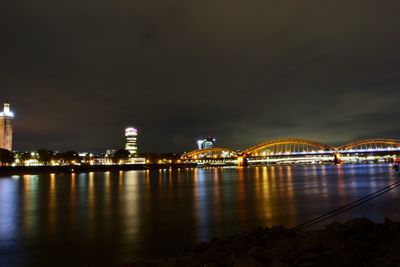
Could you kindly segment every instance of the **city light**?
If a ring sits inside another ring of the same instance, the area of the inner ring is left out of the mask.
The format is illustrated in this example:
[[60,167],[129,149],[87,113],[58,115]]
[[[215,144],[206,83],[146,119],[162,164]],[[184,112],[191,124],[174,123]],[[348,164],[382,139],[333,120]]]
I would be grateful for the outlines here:
[[[390,139],[378,139],[362,140],[347,144],[340,147],[335,147],[310,140],[295,138],[291,138],[270,140],[241,151],[235,151],[223,148],[218,148],[214,147],[216,138],[208,137],[197,141],[199,149],[189,152],[183,154],[179,159],[175,158],[154,159],[153,162],[160,164],[170,164],[174,163],[184,164],[188,163],[192,164],[227,165],[233,164],[238,165],[264,163],[277,163],[281,162],[292,163],[290,162],[299,163],[342,162],[383,161],[389,161],[394,157],[387,157],[387,153],[380,156],[372,155],[376,153],[400,152],[400,140]],[[83,165],[97,166],[102,165],[151,164],[150,160],[138,157],[138,149],[137,144],[138,132],[137,128],[131,127],[125,128],[125,148],[129,153],[129,158],[116,161],[113,157],[117,151],[114,149],[110,149],[105,153],[96,154],[88,152],[77,152],[67,160],[62,153],[51,152],[49,160],[44,160],[42,156],[37,151],[27,152],[17,152],[15,161],[9,164],[15,166],[23,165],[26,166],[37,166],[46,165],[57,166],[74,165],[78,166]],[[1,126],[4,134],[0,136],[2,141],[3,147],[10,147],[12,143],[12,121],[14,114],[10,109],[10,105],[6,103],[0,117]]]

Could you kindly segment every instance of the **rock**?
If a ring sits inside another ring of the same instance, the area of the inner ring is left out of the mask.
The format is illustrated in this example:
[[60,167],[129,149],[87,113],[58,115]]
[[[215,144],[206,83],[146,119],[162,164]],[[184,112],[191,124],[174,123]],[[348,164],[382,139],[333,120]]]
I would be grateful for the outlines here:
[[279,260],[275,260],[267,267],[289,267],[292,265],[289,265]]
[[234,260],[234,262],[233,267],[258,267],[262,266],[257,260],[252,257],[248,256],[242,256]]
[[337,222],[332,222],[334,223],[331,223],[325,226],[325,228],[328,232],[329,231],[337,233],[341,232],[343,230],[343,226],[342,224]]
[[196,244],[191,251],[195,252],[193,253],[198,253],[205,252],[208,248],[208,247],[207,243],[203,242],[199,242],[201,243]]
[[345,229],[344,230],[345,235],[346,234],[347,238],[352,238],[362,240],[366,240],[368,236],[369,233],[374,225],[374,223],[373,222],[369,220],[364,218],[359,218],[361,219],[354,219],[349,221],[344,224]]
[[400,232],[400,223],[396,222],[394,222],[388,218],[385,218],[384,225],[385,229],[391,234],[395,234],[395,233],[399,234]]

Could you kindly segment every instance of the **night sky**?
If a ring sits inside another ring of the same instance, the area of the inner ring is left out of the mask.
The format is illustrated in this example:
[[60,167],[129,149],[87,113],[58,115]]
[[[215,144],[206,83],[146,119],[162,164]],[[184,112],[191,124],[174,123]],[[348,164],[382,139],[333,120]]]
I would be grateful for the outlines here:
[[400,133],[400,0],[337,0],[333,1],[273,0],[180,0],[34,0],[1,0],[0,5],[0,102],[9,100],[16,114],[14,150],[46,148],[57,150],[101,151],[123,146],[123,129],[127,126],[136,126],[140,132],[140,152],[176,152],[196,149],[196,139],[203,136],[216,136],[218,146],[241,149],[268,139],[283,137],[299,137],[316,140],[330,144],[342,144],[349,141],[372,137],[398,138]]

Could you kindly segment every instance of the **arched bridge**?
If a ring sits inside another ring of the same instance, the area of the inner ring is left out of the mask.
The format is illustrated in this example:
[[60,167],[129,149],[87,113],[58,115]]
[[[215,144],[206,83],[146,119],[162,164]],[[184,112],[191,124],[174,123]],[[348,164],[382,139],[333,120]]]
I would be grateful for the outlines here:
[[216,160],[231,160],[235,158],[239,162],[261,162],[277,162],[281,161],[296,162],[312,162],[341,161],[341,155],[349,160],[354,160],[354,157],[369,155],[382,155],[382,153],[393,158],[393,155],[400,156],[400,140],[394,139],[367,139],[349,143],[339,147],[336,147],[311,140],[299,138],[285,138],[281,139],[268,140],[257,145],[251,147],[240,152],[224,148],[213,148],[200,150],[196,150],[182,154],[183,161],[206,161],[211,159]]
[[367,140],[362,140],[346,144],[342,146],[337,148],[338,152],[344,153],[365,152],[376,151],[374,152],[395,151],[400,150],[400,140],[394,139],[365,139]]
[[305,139],[297,138],[287,138],[285,139],[280,139],[270,140],[249,148],[243,151],[243,155],[252,156],[261,156],[284,155],[300,154],[315,153],[331,153],[336,150],[334,147],[314,141]]

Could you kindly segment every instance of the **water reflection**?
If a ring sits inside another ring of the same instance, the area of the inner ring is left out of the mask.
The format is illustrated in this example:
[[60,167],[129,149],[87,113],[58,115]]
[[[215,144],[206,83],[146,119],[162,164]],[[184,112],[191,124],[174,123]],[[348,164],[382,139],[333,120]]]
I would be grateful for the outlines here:
[[76,181],[76,175],[75,173],[71,173],[70,178],[70,184],[69,197],[69,206],[68,213],[66,213],[66,216],[68,216],[69,228],[72,233],[76,231],[77,219],[77,213],[75,212],[77,208],[77,200]]
[[56,174],[50,174],[50,182],[48,194],[48,208],[47,212],[48,220],[47,219],[48,237],[50,239],[55,239],[56,230],[57,226],[57,204],[56,183]]
[[[201,240],[208,240],[215,236],[222,237],[259,226],[271,226],[281,224],[293,226],[366,195],[398,180],[390,165],[317,165],[313,166],[264,166],[248,168],[181,169],[174,170],[115,172],[70,174],[26,175],[0,179],[0,266],[28,266],[40,261],[49,266],[60,258],[82,259],[82,263],[109,263],[115,259],[134,256],[164,256],[176,253]],[[380,198],[336,218],[341,221],[353,217],[366,216],[375,220],[381,220],[387,215],[399,221],[399,188]],[[57,266],[71,266],[67,260]],[[64,250],[58,248],[69,244]]]
[[0,240],[10,240],[16,236],[18,231],[18,227],[17,225],[18,219],[15,215],[18,209],[18,192],[17,183],[19,178],[14,179],[0,179],[0,205],[1,203],[0,210]]
[[143,173],[137,172],[128,172],[124,178],[124,186],[125,196],[123,206],[125,217],[124,224],[125,222],[125,229],[124,234],[126,239],[130,240],[134,240],[139,229],[138,229],[140,217],[139,210],[139,202],[140,200],[138,186],[140,184],[141,174]]

